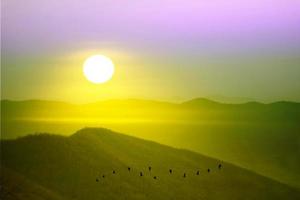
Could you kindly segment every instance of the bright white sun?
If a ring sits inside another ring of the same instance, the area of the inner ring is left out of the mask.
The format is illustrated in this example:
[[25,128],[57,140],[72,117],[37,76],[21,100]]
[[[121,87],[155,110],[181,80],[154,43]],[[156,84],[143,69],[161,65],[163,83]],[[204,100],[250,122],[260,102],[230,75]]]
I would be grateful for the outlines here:
[[86,59],[83,66],[83,71],[86,78],[90,81],[96,84],[98,84],[106,82],[111,79],[114,73],[114,65],[111,59],[105,56],[101,55],[93,55]]

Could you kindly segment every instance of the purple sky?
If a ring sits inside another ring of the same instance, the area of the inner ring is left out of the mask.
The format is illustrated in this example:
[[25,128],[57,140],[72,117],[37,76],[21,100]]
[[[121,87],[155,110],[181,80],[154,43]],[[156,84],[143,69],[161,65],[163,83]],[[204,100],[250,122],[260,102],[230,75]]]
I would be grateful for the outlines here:
[[14,0],[3,0],[2,11],[2,23],[3,29],[2,34],[3,44],[5,48],[15,51],[24,51],[30,47],[34,49],[46,49],[52,46],[63,46],[77,43],[110,41],[124,43],[136,43],[142,46],[148,43],[162,44],[162,42],[170,44],[179,41],[182,46],[196,43],[221,46],[228,43],[238,46],[259,45],[268,46],[299,47],[300,41],[300,1],[292,0],[253,0],[249,1],[223,0],[189,1],[185,2],[177,0],[162,0],[158,1],[148,0],[141,1],[135,0],[84,0],[62,0],[58,1],[38,0],[28,0],[24,1]]
[[[66,89],[74,88],[74,93],[70,92],[69,97],[76,95],[79,86],[85,83],[78,81],[83,75],[63,77],[63,73],[81,72],[81,59],[67,60],[76,52],[94,49],[106,49],[127,54],[130,60],[115,59],[118,65],[116,80],[111,83],[116,89],[109,88],[109,83],[106,92],[90,98],[90,101],[100,99],[102,94],[109,98],[145,97],[171,100],[174,96],[184,99],[202,96],[216,95],[248,97],[266,101],[283,100],[281,99],[300,101],[300,0],[201,0],[190,1],[174,0],[12,0],[2,0],[1,32],[2,78],[2,98],[57,98],[66,92],[60,90],[59,80],[64,79]],[[46,96],[41,92],[50,88],[53,92],[52,96]],[[41,79],[32,79],[32,75],[39,72]],[[81,97],[89,89],[87,85],[82,91]],[[118,91],[129,91],[126,95],[119,95]],[[74,66],[72,70],[63,72],[68,66]],[[109,93],[116,91],[114,96]],[[66,97],[61,100],[70,100]],[[93,96],[95,90],[91,89]],[[76,62],[76,66],[71,63]]]

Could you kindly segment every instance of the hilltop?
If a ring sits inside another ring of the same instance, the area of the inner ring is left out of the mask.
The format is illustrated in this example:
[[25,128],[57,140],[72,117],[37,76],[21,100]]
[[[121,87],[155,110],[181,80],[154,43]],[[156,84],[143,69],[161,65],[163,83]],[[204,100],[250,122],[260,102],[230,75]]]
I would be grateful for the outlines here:
[[20,101],[1,100],[1,139],[10,139],[24,136],[30,133],[41,132],[49,132],[64,135],[69,135],[86,126],[105,127],[126,133],[137,137],[154,141],[175,147],[190,149],[206,155],[222,159],[285,183],[295,186],[300,188],[300,176],[298,168],[300,164],[299,155],[300,103],[283,101],[266,104],[254,102],[235,104],[222,103],[203,98],[199,98],[181,103],[174,103],[146,100],[133,99],[123,100],[109,100],[86,104],[78,105],[63,102],[36,100]]
[[[82,199],[86,200],[93,199],[182,199],[231,199],[295,199],[300,198],[300,191],[252,172],[227,163],[186,150],[178,149],[152,142],[113,132],[107,129],[85,128],[68,137],[48,134],[29,135],[18,139],[1,141],[1,163],[2,167],[1,180],[8,182],[26,182],[26,187],[20,190],[14,190],[6,187],[6,191],[12,191],[25,199]],[[39,194],[41,190],[46,192],[47,198],[27,195],[29,193]],[[200,170],[200,176],[196,175],[196,170]],[[168,173],[170,168],[174,170],[172,174]],[[152,167],[151,173],[148,169],[148,165]],[[218,164],[222,164],[222,168],[218,169]],[[144,176],[138,176],[142,170]],[[131,171],[127,171],[127,167],[131,167]],[[112,174],[112,170],[116,170],[116,174]],[[183,173],[187,174],[186,178],[183,178]],[[157,175],[157,179],[152,178]],[[208,167],[211,171],[207,172]]]

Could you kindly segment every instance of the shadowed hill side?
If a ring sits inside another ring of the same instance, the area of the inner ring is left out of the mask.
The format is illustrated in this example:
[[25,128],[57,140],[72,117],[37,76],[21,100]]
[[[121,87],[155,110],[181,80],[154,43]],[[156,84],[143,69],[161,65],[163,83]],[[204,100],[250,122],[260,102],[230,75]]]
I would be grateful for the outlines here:
[[[59,195],[71,199],[173,199],[279,199],[296,199],[300,197],[299,191],[288,186],[232,165],[190,151],[173,148],[156,143],[116,133],[106,129],[85,128],[68,137],[44,134],[27,136],[16,140],[7,140],[1,141],[1,160],[2,166],[23,176],[42,187]],[[7,177],[7,173],[2,173],[1,176]],[[168,173],[172,168],[172,174]],[[221,163],[222,168],[218,169]],[[199,175],[195,174],[199,170]],[[142,171],[143,176],[139,176]]]
[[110,100],[80,105],[66,104],[68,103],[36,100],[24,101],[11,101],[5,100],[1,101],[1,139],[15,138],[36,132],[48,132],[69,135],[86,126],[101,126],[127,133],[138,137],[155,141],[175,147],[186,148],[203,154],[222,159],[285,183],[295,186],[300,187],[300,176],[298,168],[300,162],[299,155],[300,103],[288,102],[283,101],[267,104],[252,102],[240,104],[230,104],[220,103],[202,98],[198,98],[179,104],[155,101],[134,99],[124,100]]
[[59,196],[59,195],[47,189],[42,187],[22,176],[2,166],[1,167],[1,177],[0,184],[1,190],[0,195],[0,199],[7,200],[43,200],[47,199],[56,200],[66,200],[67,198]]

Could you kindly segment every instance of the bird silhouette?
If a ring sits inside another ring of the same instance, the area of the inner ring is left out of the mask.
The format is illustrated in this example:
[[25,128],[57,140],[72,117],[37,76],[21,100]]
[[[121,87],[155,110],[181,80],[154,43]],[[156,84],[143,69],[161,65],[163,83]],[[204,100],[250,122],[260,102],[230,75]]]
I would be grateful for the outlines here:
[[[221,170],[223,166],[222,165],[220,162],[218,165],[218,169]],[[144,173],[142,171],[138,174],[140,174],[140,177],[144,176]],[[197,170],[196,173],[196,175],[200,175],[200,170]],[[169,174],[172,174],[173,172],[173,170],[171,169],[169,169]],[[184,171],[183,176],[184,179],[185,177],[186,179],[187,175]],[[207,172],[210,173],[211,171],[211,169],[209,168],[207,168]],[[150,165],[148,168],[149,172],[150,170],[151,172],[152,168]],[[131,167],[129,167],[127,168],[129,172],[131,171]],[[96,182],[99,182],[100,181],[99,178],[96,178]],[[114,170],[111,172],[114,174],[116,174],[116,171]],[[158,177],[157,176],[153,176],[154,179],[158,179]],[[105,176],[103,173],[102,178],[105,178]]]

